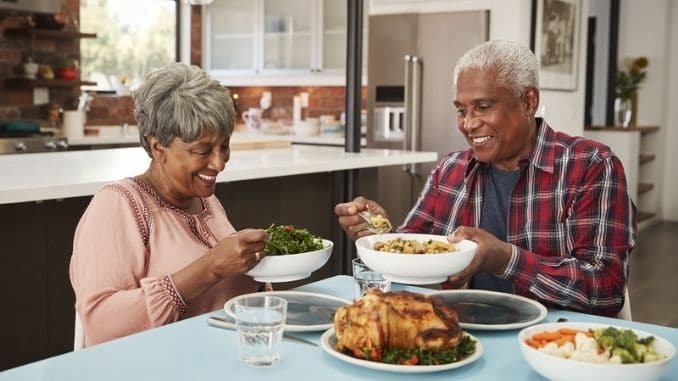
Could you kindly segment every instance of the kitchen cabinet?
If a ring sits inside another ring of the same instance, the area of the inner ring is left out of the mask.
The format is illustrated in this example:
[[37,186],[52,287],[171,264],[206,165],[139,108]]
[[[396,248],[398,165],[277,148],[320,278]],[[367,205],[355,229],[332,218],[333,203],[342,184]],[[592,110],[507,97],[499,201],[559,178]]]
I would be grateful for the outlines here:
[[[289,86],[298,85],[345,85],[346,37],[346,5],[345,1],[327,0],[216,0],[203,11],[203,66],[216,78],[228,86],[279,85]],[[364,11],[365,19],[363,26],[363,51],[366,52],[367,18]],[[363,53],[364,63],[367,56]]]

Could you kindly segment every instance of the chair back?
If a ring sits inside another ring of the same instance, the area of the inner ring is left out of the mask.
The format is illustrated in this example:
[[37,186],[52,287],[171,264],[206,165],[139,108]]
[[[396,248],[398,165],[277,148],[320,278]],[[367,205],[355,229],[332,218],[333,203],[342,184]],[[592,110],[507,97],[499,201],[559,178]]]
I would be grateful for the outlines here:
[[632,316],[631,309],[629,291],[628,293],[628,288],[625,288],[624,303],[622,308],[618,315],[618,318],[623,320],[632,321]]
[[85,348],[85,338],[84,329],[78,313],[76,309],[75,316],[74,342],[73,351],[77,351]]

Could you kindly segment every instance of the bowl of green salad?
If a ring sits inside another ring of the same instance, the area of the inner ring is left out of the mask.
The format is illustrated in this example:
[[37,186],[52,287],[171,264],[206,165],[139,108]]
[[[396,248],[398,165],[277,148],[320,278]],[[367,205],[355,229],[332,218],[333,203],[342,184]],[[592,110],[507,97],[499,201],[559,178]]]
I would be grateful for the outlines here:
[[324,265],[328,260],[332,252],[333,242],[316,236],[307,229],[296,227],[292,225],[273,225],[266,229],[269,238],[265,251],[265,257],[253,268],[246,274],[261,282],[268,282],[273,283],[293,281],[309,277],[311,273]]

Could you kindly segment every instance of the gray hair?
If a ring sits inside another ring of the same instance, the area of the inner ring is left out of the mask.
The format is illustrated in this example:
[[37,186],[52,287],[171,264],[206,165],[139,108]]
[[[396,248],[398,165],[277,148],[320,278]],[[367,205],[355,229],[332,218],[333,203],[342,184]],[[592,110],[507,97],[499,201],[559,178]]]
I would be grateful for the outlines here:
[[160,144],[167,146],[176,136],[187,143],[199,139],[205,127],[218,135],[230,136],[234,128],[235,120],[235,109],[228,89],[224,87],[217,81],[209,77],[207,73],[198,67],[179,63],[173,63],[154,70],[146,76],[145,81],[133,92],[134,114],[139,130],[141,144],[152,158],[151,150],[147,137],[152,136],[157,138]]
[[456,88],[458,76],[463,70],[473,68],[484,70],[492,70],[496,75],[497,84],[508,89],[516,96],[520,96],[530,87],[538,88],[539,84],[537,57],[528,48],[518,42],[505,40],[492,40],[477,46],[466,52],[458,61],[454,70],[454,88]]

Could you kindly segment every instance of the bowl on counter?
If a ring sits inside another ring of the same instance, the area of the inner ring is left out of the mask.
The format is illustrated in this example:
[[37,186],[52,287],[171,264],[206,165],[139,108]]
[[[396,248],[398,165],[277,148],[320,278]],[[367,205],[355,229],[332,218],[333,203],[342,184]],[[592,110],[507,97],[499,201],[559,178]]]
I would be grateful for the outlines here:
[[294,135],[301,136],[316,136],[320,134],[320,123],[319,119],[315,118],[307,118],[307,119],[299,122],[295,124],[293,129]]
[[457,250],[449,253],[425,254],[407,254],[383,252],[374,249],[374,244],[378,242],[387,242],[398,238],[422,242],[430,240],[448,242],[445,236],[425,234],[389,233],[390,234],[371,235],[360,238],[355,241],[358,255],[369,268],[381,274],[387,279],[398,283],[418,285],[432,284],[444,282],[448,277],[459,272],[468,266],[474,257],[477,245],[474,241],[465,240],[453,244]]
[[[566,322],[564,323],[542,323],[525,328],[519,332],[518,337],[520,347],[525,360],[536,372],[550,380],[602,380],[629,381],[638,380],[651,381],[659,379],[665,372],[669,363],[675,356],[676,347],[668,341],[654,334],[626,327],[614,326],[610,324]],[[587,362],[560,357],[540,351],[528,345],[525,341],[540,332],[553,332],[563,328],[575,329],[585,331],[591,329],[612,327],[622,330],[631,329],[639,339],[654,335],[653,349],[664,358],[657,361],[645,363],[612,364]]]

